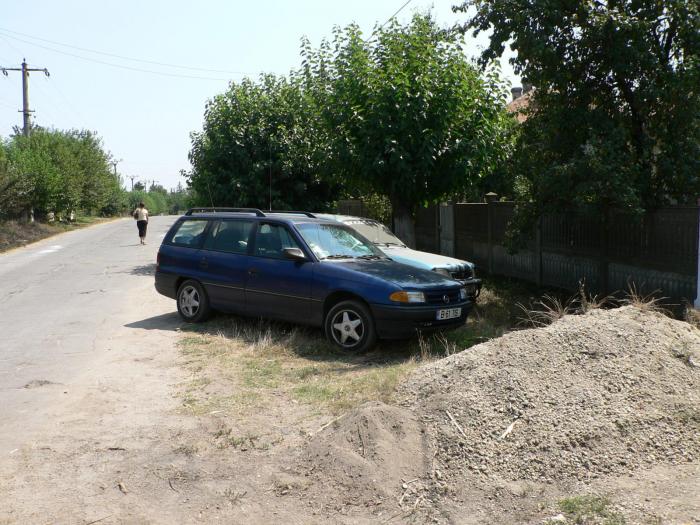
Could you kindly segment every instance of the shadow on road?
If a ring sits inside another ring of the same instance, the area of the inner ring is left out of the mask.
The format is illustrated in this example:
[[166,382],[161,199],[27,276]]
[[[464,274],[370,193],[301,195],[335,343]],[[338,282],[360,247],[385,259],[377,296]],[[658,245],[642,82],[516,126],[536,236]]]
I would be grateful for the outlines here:
[[177,313],[178,312],[170,312],[124,325],[126,326],[124,327],[151,330],[176,330],[182,326],[182,321]]
[[137,266],[129,270],[128,273],[139,276],[154,276],[155,274],[156,264],[154,263],[145,265]]

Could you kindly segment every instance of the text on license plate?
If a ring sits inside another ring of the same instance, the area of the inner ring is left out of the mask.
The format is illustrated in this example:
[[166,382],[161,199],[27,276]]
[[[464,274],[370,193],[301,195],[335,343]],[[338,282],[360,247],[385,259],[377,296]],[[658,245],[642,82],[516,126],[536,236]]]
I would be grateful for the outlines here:
[[449,309],[441,309],[436,312],[436,320],[445,320],[450,319],[457,318],[461,316],[461,308],[453,308]]

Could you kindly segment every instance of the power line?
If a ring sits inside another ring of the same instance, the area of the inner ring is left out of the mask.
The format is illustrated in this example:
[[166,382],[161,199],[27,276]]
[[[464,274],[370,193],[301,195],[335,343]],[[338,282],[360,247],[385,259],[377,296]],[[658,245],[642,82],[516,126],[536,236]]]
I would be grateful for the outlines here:
[[64,101],[69,110],[76,116],[81,123],[84,128],[87,129],[89,128],[87,121],[81,112],[77,110],[75,106],[71,103],[69,99],[58,86],[58,82],[52,82],[50,87],[54,88],[59,95]]
[[[235,74],[240,74],[244,75],[250,73],[237,71],[203,68],[149,60],[136,58],[87,48],[64,43],[10,30],[0,27],[0,31],[16,35],[20,35],[31,39],[53,44],[69,48],[110,57],[131,61],[174,68],[214,73]],[[11,35],[6,35],[11,37]]]
[[9,47],[15,51],[18,55],[23,56],[28,56],[25,54],[17,49],[7,37],[1,33],[0,34],[0,38],[1,38],[7,43]]
[[374,30],[370,36],[365,42],[369,42],[376,33],[383,28],[399,14],[406,7],[412,2],[412,0],[408,0],[400,7],[382,24]]
[[[39,91],[43,98],[48,99],[48,104],[43,104],[35,114],[34,117],[34,121],[40,121],[39,117],[42,113],[49,117],[43,120],[45,121],[53,121],[53,126],[58,126],[59,120],[58,115],[53,110],[57,108],[62,109],[60,104],[56,104],[56,100],[51,96],[50,92],[42,87],[40,82],[33,83],[33,88]],[[46,82],[48,82],[49,78],[44,77]],[[35,108],[36,107],[36,100],[35,103]],[[50,106],[53,109],[49,109]],[[44,123],[44,127],[47,127]]]
[[34,46],[56,53],[107,66],[122,69],[139,72],[152,74],[169,77],[208,80],[227,81],[227,78],[215,77],[207,77],[164,72],[145,69],[108,62],[60,50],[29,41],[16,37],[8,35],[3,35],[15,40]]

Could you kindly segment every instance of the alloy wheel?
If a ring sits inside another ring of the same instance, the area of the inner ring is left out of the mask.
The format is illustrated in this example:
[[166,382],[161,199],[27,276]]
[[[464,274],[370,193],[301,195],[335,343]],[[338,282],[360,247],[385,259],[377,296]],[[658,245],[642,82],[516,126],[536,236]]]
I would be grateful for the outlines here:
[[357,313],[352,310],[341,310],[334,315],[331,324],[331,330],[333,338],[337,344],[343,347],[348,348],[355,346],[361,342],[365,334],[365,327],[362,319]]
[[180,303],[181,311],[188,317],[194,317],[199,310],[200,304],[200,298],[197,289],[193,286],[187,286],[180,292]]

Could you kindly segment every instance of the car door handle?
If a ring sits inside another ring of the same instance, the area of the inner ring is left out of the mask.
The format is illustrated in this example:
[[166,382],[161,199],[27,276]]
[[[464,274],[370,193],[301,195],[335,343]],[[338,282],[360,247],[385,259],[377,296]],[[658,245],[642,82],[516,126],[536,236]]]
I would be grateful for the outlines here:
[[208,262],[206,258],[202,258],[199,263],[200,268],[206,269],[207,267],[208,269]]

